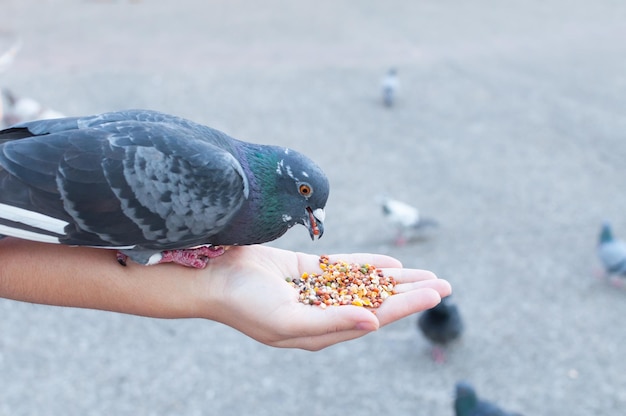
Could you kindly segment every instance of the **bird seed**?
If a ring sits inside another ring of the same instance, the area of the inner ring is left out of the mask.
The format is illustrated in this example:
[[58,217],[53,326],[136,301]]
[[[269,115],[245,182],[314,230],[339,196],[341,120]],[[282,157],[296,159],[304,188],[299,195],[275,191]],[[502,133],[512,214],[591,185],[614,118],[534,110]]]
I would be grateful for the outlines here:
[[339,261],[331,264],[328,256],[324,255],[319,258],[319,263],[322,273],[304,273],[298,278],[287,278],[288,282],[299,291],[299,301],[305,304],[314,305],[324,308],[333,305],[354,305],[373,309],[379,307],[385,299],[392,295],[397,281],[391,276],[385,276],[382,271],[374,266],[367,264],[348,263],[343,261]]

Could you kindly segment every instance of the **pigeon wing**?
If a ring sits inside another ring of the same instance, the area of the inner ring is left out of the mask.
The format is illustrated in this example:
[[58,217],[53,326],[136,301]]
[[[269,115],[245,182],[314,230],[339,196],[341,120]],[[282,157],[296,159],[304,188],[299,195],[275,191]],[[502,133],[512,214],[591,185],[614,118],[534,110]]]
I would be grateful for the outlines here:
[[614,240],[612,241],[600,244],[598,248],[598,256],[609,273],[626,274],[626,243],[621,240]]
[[[27,123],[0,134],[0,206],[13,217],[7,219],[0,209],[0,234],[10,228],[25,230],[52,238],[66,244],[117,247],[138,246],[157,249],[178,248],[200,244],[225,226],[247,197],[247,181],[240,164],[231,154],[201,137],[213,130],[198,131],[193,123],[177,124],[175,117],[153,121],[137,121],[138,117],[128,117],[128,112],[83,118],[70,118]],[[148,116],[153,112],[138,111],[133,114]],[[48,219],[52,225],[40,223]]]

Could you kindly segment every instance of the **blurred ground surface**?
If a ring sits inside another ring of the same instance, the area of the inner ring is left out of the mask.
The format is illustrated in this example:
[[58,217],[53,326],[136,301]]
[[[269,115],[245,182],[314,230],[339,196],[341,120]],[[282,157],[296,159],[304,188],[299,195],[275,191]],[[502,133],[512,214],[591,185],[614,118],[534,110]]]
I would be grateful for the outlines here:
[[[20,32],[24,44],[12,67],[0,76],[0,84],[73,116],[141,106],[189,117],[250,141],[288,145],[311,155],[328,173],[332,186],[324,238],[313,245],[299,226],[274,245],[314,253],[367,251],[394,254],[408,267],[428,268],[451,281],[468,326],[463,341],[449,353],[448,363],[440,367],[430,360],[428,343],[415,331],[415,317],[404,319],[365,337],[315,353],[266,347],[223,325],[197,320],[166,321],[91,311],[0,301],[0,415],[198,415],[203,414],[310,415],[452,415],[452,384],[461,377],[472,381],[483,395],[527,415],[617,415],[626,409],[625,317],[626,295],[594,280],[596,234],[603,218],[613,220],[616,232],[626,238],[626,24],[626,3],[615,1],[387,1],[177,1],[0,0],[0,30]],[[401,249],[392,245],[394,231],[384,222],[374,196],[382,192],[414,204],[443,225],[435,232]],[[379,81],[389,66],[398,67],[402,90],[396,107],[388,111],[380,105]]]

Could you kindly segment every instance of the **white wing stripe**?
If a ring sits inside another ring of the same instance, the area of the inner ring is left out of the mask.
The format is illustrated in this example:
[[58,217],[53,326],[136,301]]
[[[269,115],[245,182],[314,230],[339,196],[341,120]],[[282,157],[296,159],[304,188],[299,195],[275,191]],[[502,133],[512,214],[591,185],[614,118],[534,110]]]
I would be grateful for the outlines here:
[[0,224],[0,235],[4,235],[27,240],[42,242],[47,243],[54,243],[59,244],[60,242],[58,238],[56,237],[44,234],[40,234],[33,232],[15,228]]
[[0,217],[13,222],[23,223],[24,224],[61,235],[65,234],[64,228],[70,223],[62,220],[24,209],[0,203]]
[[103,249],[122,250],[130,250],[135,248],[136,246],[137,245],[119,246],[95,246],[91,245],[89,246],[85,246],[87,247]]

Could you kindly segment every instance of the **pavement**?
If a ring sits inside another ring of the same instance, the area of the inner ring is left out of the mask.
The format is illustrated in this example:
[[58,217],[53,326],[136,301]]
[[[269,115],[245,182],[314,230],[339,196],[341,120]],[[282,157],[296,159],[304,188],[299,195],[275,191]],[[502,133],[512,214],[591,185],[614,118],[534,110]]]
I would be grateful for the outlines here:
[[[394,255],[408,267],[429,269],[451,282],[467,328],[461,342],[449,350],[446,364],[433,363],[428,342],[416,331],[416,316],[405,318],[362,338],[315,352],[272,348],[259,343],[224,325],[202,320],[160,320],[104,312],[0,301],[0,415],[364,415],[452,415],[452,387],[459,378],[471,381],[482,396],[526,415],[618,415],[626,409],[625,319],[626,294],[593,277],[598,265],[594,247],[602,220],[612,220],[616,233],[626,238],[626,24],[626,4],[609,0],[429,2],[320,0],[315,2],[162,0],[143,1],[7,0],[0,3],[0,30],[19,33],[24,44],[11,66],[0,75],[0,85],[73,116],[126,108],[151,108],[190,118],[245,140],[291,146],[313,157],[329,175],[331,187],[324,238],[313,244],[299,226],[271,245],[311,253],[376,252]],[[441,227],[403,247],[393,246],[395,232],[384,220],[375,197],[382,192],[417,206],[423,214],[437,219]],[[395,107],[382,107],[380,80],[390,66],[397,67],[401,86]]]

